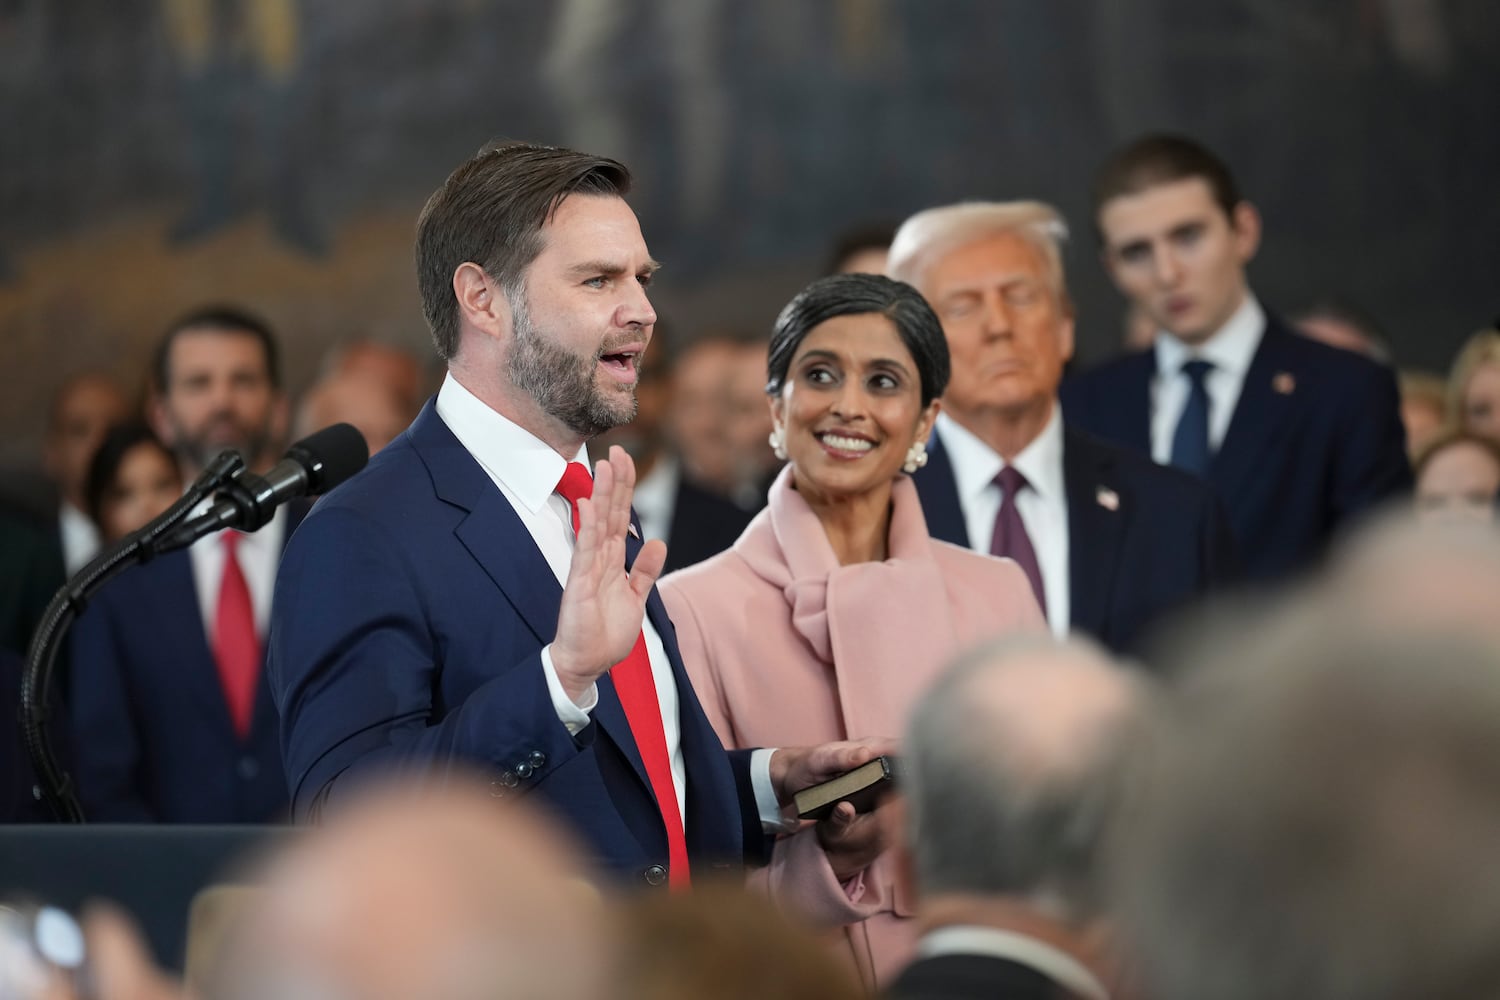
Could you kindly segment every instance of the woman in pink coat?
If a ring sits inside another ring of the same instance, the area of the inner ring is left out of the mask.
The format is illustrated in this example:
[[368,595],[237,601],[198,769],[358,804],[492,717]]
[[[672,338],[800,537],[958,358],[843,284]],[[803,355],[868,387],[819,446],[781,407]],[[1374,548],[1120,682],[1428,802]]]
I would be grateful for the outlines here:
[[[909,473],[925,462],[925,447],[951,367],[938,317],[911,286],[873,275],[841,275],[816,281],[787,304],[776,324],[770,345],[767,391],[774,422],[773,446],[787,464],[770,490],[769,503],[729,551],[660,581],[682,655],[709,718],[728,747],[786,746],[900,733],[913,701],[958,650],[1008,630],[1046,628],[1025,576],[1017,565],[931,539]],[[845,803],[831,819],[781,837],[763,877],[775,897],[825,927],[838,928],[866,984],[877,987],[909,960],[917,934],[881,843],[879,814],[856,816]]]

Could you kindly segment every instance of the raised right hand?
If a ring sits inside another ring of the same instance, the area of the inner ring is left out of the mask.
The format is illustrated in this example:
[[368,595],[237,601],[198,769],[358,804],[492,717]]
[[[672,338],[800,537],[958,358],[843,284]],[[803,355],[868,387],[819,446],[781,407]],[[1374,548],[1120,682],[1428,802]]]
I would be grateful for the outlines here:
[[550,648],[553,666],[566,694],[578,701],[597,679],[628,655],[641,630],[647,598],[662,570],[667,549],[659,539],[644,543],[630,572],[625,571],[625,539],[629,529],[635,474],[633,462],[622,448],[613,446],[607,458],[595,464],[593,497],[578,501],[579,530],[559,610],[557,635]]

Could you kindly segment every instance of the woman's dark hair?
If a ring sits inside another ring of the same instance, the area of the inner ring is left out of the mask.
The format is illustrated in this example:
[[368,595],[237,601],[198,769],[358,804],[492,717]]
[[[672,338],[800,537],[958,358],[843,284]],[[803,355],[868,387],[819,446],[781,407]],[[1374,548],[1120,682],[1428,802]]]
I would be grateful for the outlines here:
[[890,320],[917,365],[923,407],[942,395],[950,377],[950,358],[941,323],[921,294],[909,284],[881,276],[868,274],[840,274],[817,279],[801,291],[783,309],[774,326],[769,345],[766,393],[777,396],[782,390],[793,357],[807,333],[825,321],[844,315],[880,314]]
[[175,464],[175,458],[170,450],[144,422],[132,421],[112,426],[107,430],[91,460],[85,487],[86,513],[98,524],[102,524],[102,507],[128,453],[141,444],[148,444],[156,448]]

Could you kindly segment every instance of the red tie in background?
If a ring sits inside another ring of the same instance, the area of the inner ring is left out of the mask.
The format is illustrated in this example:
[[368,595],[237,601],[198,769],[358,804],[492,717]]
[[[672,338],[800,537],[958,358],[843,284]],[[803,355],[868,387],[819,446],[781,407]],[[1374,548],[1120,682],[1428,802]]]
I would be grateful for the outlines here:
[[[610,674],[641,756],[666,829],[669,852],[669,883],[674,888],[684,888],[691,884],[683,824],[673,781],[659,703],[643,633],[640,633],[627,657],[612,668]],[[593,481],[586,466],[569,462],[555,491],[569,502],[575,536],[580,526],[577,501],[592,496]]]
[[225,560],[214,620],[213,650],[226,700],[237,735],[244,741],[250,732],[261,663],[261,645],[256,630],[250,592],[236,554],[242,533],[227,530],[222,536]]

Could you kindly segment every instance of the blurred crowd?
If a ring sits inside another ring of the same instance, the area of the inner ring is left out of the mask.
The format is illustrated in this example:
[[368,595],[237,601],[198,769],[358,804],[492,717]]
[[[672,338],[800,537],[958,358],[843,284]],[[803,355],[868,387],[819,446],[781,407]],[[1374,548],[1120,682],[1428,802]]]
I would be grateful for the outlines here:
[[[826,272],[787,304],[773,330],[683,329],[653,314],[643,355],[599,348],[598,362],[636,373],[634,418],[584,437],[634,502],[629,535],[666,542],[661,596],[692,692],[724,748],[798,747],[877,737],[899,762],[898,790],[870,811],[768,825],[766,851],[747,879],[694,862],[692,891],[627,891],[571,815],[510,794],[558,762],[457,760],[441,781],[348,781],[305,722],[367,680],[354,667],[299,677],[294,651],[312,598],[276,582],[283,550],[328,507],[293,502],[256,534],[226,533],[134,571],[83,609],[53,696],[58,750],[90,821],[261,825],[320,818],[193,903],[186,976],[158,969],[124,913],[0,904],[0,997],[788,997],[1455,998],[1499,992],[1487,859],[1500,825],[1500,489],[1500,327],[1472,333],[1445,374],[1403,368],[1375,318],[1328,294],[1283,314],[1256,298],[1245,274],[1266,225],[1218,158],[1188,138],[1152,135],[1102,165],[1093,200],[1101,260],[1128,303],[1120,356],[1083,371],[1072,362],[1075,318],[1060,253],[1070,226],[1041,202],[959,202],[834,239]],[[56,389],[42,448],[49,503],[0,509],[0,709],[14,720],[24,656],[45,607],[68,578],[165,512],[224,447],[262,472],[295,440],[336,422],[353,424],[390,472],[452,401],[466,369],[442,343],[447,372],[393,345],[355,338],[328,353],[312,386],[289,394],[280,371],[279,334],[249,308],[206,303],[165,329],[148,371],[76,373]],[[48,821],[18,736],[0,756],[0,820]],[[459,710],[441,676],[418,699],[430,725]],[[384,499],[373,476],[341,488],[338,514]],[[455,652],[437,609],[429,622],[437,675]],[[312,657],[338,665],[359,636],[319,640]],[[414,523],[385,553],[393,565],[422,549]],[[589,520],[559,486],[578,541]],[[358,585],[359,564],[326,586]],[[336,779],[345,799],[322,813]]]

